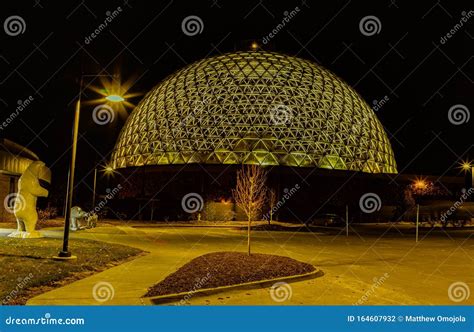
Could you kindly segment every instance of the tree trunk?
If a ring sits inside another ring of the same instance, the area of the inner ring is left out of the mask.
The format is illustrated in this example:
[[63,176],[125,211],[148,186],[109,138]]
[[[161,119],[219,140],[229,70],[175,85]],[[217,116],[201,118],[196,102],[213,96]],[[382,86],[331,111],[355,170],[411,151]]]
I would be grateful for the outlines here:
[[250,257],[251,252],[250,239],[251,221],[251,220],[250,216],[248,219],[248,235],[247,233],[248,237],[248,254]]
[[273,213],[273,205],[270,210],[270,219],[268,221],[269,226],[273,220],[272,221]]

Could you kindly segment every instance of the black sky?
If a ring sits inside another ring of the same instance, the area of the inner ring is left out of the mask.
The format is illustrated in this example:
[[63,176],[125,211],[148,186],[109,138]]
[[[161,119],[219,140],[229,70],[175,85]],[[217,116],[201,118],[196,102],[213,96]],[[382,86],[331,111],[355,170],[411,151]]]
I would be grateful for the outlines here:
[[[34,100],[8,127],[0,130],[0,136],[11,139],[32,149],[59,175],[65,172],[69,154],[65,152],[69,146],[72,121],[73,101],[78,92],[78,78],[81,71],[113,73],[119,67],[123,78],[138,78],[130,92],[146,92],[175,70],[204,57],[245,48],[249,39],[261,40],[283,20],[284,12],[299,7],[300,11],[272,41],[272,50],[312,60],[331,70],[357,90],[369,104],[386,96],[389,100],[377,113],[391,140],[400,172],[421,174],[457,174],[456,162],[472,151],[474,120],[456,126],[448,120],[448,110],[452,105],[463,104],[470,110],[474,109],[473,95],[474,63],[473,59],[474,15],[444,45],[439,42],[472,8],[472,2],[452,1],[305,1],[187,1],[41,1],[4,1],[0,3],[2,24],[9,16],[18,15],[25,19],[26,31],[18,36],[9,36],[0,29],[0,120],[14,112],[18,101],[33,96]],[[97,126],[91,120],[90,113],[93,107],[84,106],[82,112],[78,157],[80,161],[79,177],[88,173],[96,163],[108,156],[124,120],[118,119],[108,126]],[[190,15],[200,16],[204,24],[202,33],[191,37],[184,34],[181,28],[182,19]],[[381,21],[381,31],[373,36],[364,36],[359,29],[359,20],[368,15],[375,15]],[[105,19],[107,11],[114,11],[119,5],[123,10],[100,35],[85,45],[85,40]],[[98,97],[92,92],[86,91],[84,99]],[[140,96],[131,102],[138,103]]]

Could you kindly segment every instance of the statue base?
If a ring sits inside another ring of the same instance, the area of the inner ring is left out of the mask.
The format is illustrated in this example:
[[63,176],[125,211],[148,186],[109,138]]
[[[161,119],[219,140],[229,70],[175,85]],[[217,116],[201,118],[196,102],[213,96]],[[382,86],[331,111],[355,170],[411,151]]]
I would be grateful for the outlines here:
[[38,231],[34,231],[30,232],[24,231],[18,231],[18,230],[9,234],[8,237],[17,238],[24,238],[22,239],[29,238],[41,238],[44,236]]

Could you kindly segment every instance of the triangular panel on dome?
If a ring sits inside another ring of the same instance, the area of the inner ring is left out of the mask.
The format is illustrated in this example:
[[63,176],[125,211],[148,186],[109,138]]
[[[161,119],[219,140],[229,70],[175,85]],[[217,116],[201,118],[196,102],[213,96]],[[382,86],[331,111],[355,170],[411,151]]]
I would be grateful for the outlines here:
[[340,156],[336,155],[326,155],[320,160],[319,165],[319,167],[329,169],[336,169],[343,170],[347,169],[347,167],[344,161]]

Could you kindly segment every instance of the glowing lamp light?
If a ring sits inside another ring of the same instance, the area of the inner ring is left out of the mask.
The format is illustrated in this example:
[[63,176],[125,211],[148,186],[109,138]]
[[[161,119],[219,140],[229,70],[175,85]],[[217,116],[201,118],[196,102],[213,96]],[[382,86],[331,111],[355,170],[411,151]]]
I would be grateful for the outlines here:
[[466,171],[469,171],[470,170],[472,166],[471,163],[467,162],[463,162],[461,165],[462,169]]
[[113,173],[114,171],[114,169],[110,166],[108,166],[104,168],[104,172],[107,173]]
[[426,181],[423,179],[416,179],[413,183],[415,189],[419,189],[420,190],[426,189],[428,185]]
[[118,95],[109,95],[105,97],[105,99],[111,102],[123,102],[125,100],[122,96]]
[[252,42],[251,47],[253,50],[257,50],[259,46],[257,42]]
[[426,187],[426,183],[424,181],[420,180],[415,182],[415,187],[422,189]]

